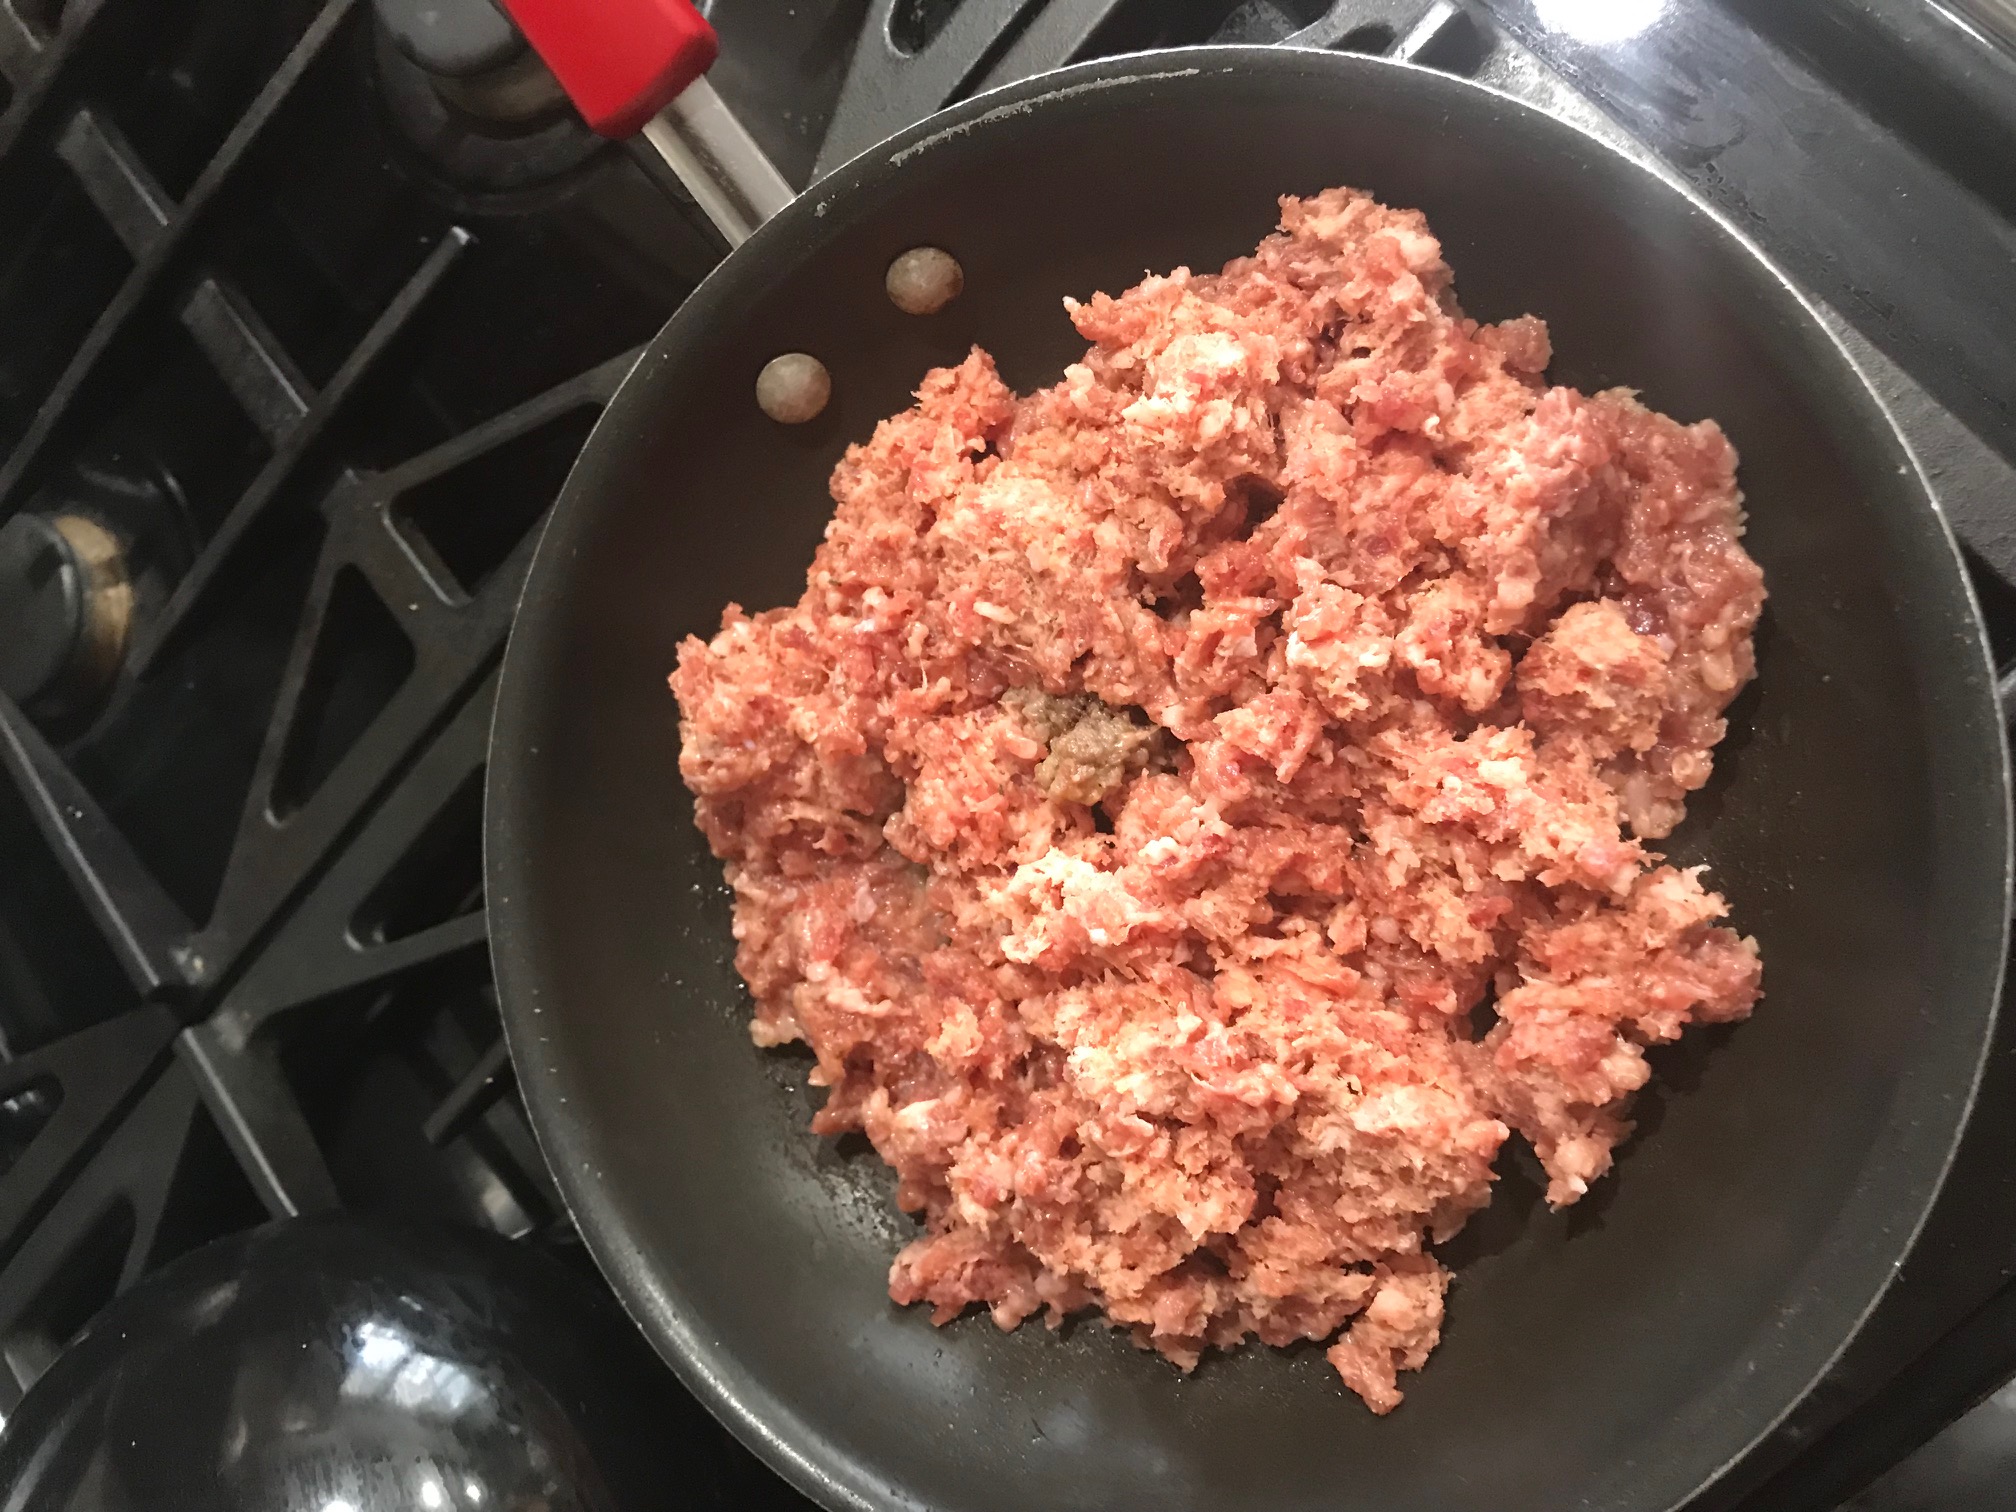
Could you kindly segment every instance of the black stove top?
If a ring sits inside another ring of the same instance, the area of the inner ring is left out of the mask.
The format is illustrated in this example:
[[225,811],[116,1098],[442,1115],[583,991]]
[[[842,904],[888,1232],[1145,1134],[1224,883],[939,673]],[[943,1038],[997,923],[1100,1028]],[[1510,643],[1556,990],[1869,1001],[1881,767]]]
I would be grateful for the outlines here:
[[[538,522],[635,353],[722,254],[715,236],[652,156],[589,135],[511,33],[482,10],[387,0],[0,0],[0,691],[0,1131],[0,1415],[109,1301],[175,1255],[268,1218],[333,1209],[478,1227],[584,1262],[513,1091],[488,971],[480,871],[481,786],[494,677]],[[1388,50],[1547,101],[1709,198],[1821,302],[1899,413],[1962,537],[2000,656],[2016,657],[2016,91],[2016,6],[1988,0],[934,0],[719,0],[717,85],[795,184],[965,94],[1078,58],[1220,39]],[[1999,1048],[1954,1179],[1894,1293],[1822,1388],[1699,1508],[1967,1507],[2016,1460],[2007,1382],[2016,1357],[2016,1053]],[[805,1505],[767,1477],[764,1504]]]

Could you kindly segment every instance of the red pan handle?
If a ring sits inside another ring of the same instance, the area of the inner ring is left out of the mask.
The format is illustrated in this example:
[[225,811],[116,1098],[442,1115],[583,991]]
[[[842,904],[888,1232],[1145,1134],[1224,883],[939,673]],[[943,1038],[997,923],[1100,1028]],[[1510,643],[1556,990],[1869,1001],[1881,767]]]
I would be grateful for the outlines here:
[[503,7],[546,63],[592,129],[611,138],[632,136],[712,66],[719,50],[715,31],[688,0],[500,0]]
[[613,138],[642,134],[664,159],[732,249],[791,201],[795,192],[703,76],[719,52],[715,31],[688,0],[499,0],[594,131]]

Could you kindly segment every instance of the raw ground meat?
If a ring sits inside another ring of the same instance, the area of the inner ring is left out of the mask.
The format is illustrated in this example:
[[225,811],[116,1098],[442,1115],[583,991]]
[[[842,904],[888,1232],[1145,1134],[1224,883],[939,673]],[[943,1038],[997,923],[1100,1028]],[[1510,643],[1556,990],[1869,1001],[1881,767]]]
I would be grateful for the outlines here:
[[808,1043],[827,1094],[819,1132],[863,1131],[899,1176],[898,1200],[924,1227],[893,1264],[891,1295],[949,1320],[977,1301],[1004,1327],[1092,1307],[1186,1369],[1208,1348],[1324,1339],[1341,1378],[1379,1413],[1439,1339],[1448,1274],[1430,1251],[1489,1200],[1499,1150],[1514,1129],[1538,1152],[1552,1204],[1574,1203],[1609,1167],[1653,1043],[1748,1014],[1760,990],[1757,946],[1718,924],[1724,900],[1650,850],[1707,777],[1728,701],[1751,676],[1763,577],[1743,548],[1735,452],[1713,421],[1682,426],[1618,390],[1592,396],[1545,384],[1549,335],[1532,316],[1484,327],[1464,317],[1424,218],[1336,189],[1283,203],[1279,233],[1214,276],[1180,271],[1067,309],[1092,348],[1052,387],[1018,399],[982,352],[925,377],[915,405],[848,452],[831,482],[838,508],[798,605],[751,616],[731,606],[713,642],[686,641],[672,682],[682,710],[682,772],[731,885],[757,1044]]

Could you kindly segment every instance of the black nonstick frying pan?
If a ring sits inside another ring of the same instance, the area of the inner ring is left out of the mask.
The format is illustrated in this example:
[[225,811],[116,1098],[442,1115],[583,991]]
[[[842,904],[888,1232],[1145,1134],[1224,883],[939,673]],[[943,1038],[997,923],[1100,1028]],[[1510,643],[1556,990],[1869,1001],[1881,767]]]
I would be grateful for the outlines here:
[[[1470,83],[1380,59],[1231,47],[1099,61],[978,98],[912,129],[825,179],[730,256],[657,338],[593,436],[547,528],[506,660],[489,783],[488,902],[512,1055],[545,1151],[590,1248],[647,1334],[700,1398],[790,1481],[830,1508],[1266,1512],[1664,1512],[1708,1485],[1791,1408],[1842,1348],[1897,1268],[1938,1186],[1970,1104],[2002,977],[2011,861],[2006,754],[1984,639],[1954,545],[1896,428],[1839,346],[1777,271],[1698,203],[1567,123]],[[1213,1356],[1189,1379],[1097,1325],[1001,1334],[981,1315],[939,1329],[886,1298],[888,1262],[911,1230],[875,1157],[813,1137],[804,1061],[751,1048],[725,893],[677,777],[677,709],[664,683],[683,635],[711,635],[728,600],[762,608],[795,600],[830,509],[825,480],[845,445],[902,406],[926,369],[984,344],[1019,389],[1050,381],[1082,348],[1058,300],[1248,251],[1274,222],[1276,196],[1343,183],[1426,212],[1479,319],[1535,312],[1552,322],[1556,380],[1591,390],[1626,382],[1678,418],[1718,417],[1743,453],[1752,549],[1770,577],[1759,679],[1735,707],[1716,777],[1669,848],[1678,862],[1704,861],[1765,954],[1768,994],[1754,1021],[1666,1053],[1614,1178],[1579,1208],[1553,1215],[1518,1169],[1448,1255],[1458,1270],[1445,1340],[1391,1418],[1370,1417],[1312,1348]],[[812,425],[779,428],[752,401],[756,372],[787,350],[816,352],[833,371],[834,402]],[[882,289],[890,258],[918,244],[948,248],[965,264],[964,296],[927,320],[899,314]]]

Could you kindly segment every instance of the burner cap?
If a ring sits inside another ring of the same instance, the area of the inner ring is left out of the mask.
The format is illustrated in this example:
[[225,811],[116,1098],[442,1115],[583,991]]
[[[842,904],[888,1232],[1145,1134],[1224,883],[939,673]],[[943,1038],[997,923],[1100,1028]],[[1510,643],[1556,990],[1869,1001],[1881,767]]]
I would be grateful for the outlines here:
[[0,691],[24,705],[50,690],[61,679],[82,637],[85,616],[84,579],[72,549],[51,520],[41,516],[17,515],[0,528]]
[[525,46],[513,25],[490,0],[373,0],[379,21],[403,54],[433,76],[455,79],[466,78],[492,71],[514,60]]
[[81,517],[18,514],[0,526],[0,690],[19,704],[73,708],[102,689],[116,670],[123,650],[132,601],[117,542],[103,527]]

